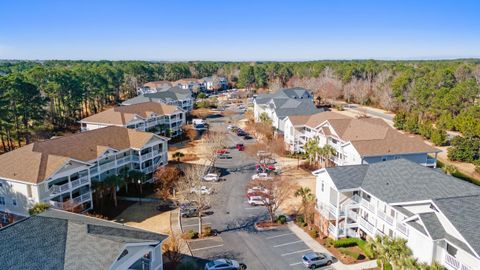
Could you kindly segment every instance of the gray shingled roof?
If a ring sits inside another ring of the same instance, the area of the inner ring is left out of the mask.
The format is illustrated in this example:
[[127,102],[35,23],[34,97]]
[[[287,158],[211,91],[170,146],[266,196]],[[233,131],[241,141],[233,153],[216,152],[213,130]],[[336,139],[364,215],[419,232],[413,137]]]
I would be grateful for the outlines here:
[[[339,190],[345,189],[360,188],[387,203],[396,203],[432,200],[439,209],[459,231],[478,254],[480,254],[480,230],[478,226],[480,222],[480,216],[477,211],[480,207],[480,187],[470,183],[445,174],[440,171],[428,168],[404,159],[399,159],[373,164],[335,167],[326,169],[335,184]],[[430,214],[423,212],[420,216],[427,230],[433,239],[444,238],[468,249],[461,241],[448,234],[441,228],[438,219]]]
[[435,204],[439,209],[449,220],[463,236],[476,252],[480,256],[480,217],[479,213],[480,205],[480,195],[476,196],[468,196],[444,198],[434,200]]
[[166,102],[167,99],[176,100],[183,100],[191,98],[191,92],[187,89],[183,89],[178,86],[174,86],[167,89],[163,90],[153,93],[147,93],[127,100],[122,103],[124,105],[130,105],[135,104],[152,101],[157,102],[161,101],[162,102]]
[[269,102],[273,99],[302,99],[302,97],[306,97],[307,96],[311,98],[313,98],[309,91],[303,88],[298,87],[292,88],[281,89],[273,93],[266,94],[262,94],[258,96],[254,99],[257,104],[265,104]]
[[107,269],[118,257],[125,247],[125,243],[147,243],[163,241],[167,236],[133,228],[112,222],[52,209],[41,214],[27,218],[4,228],[0,229],[0,255],[1,269]]
[[353,165],[351,166],[346,166],[332,167],[326,168],[326,170],[334,182],[338,190],[360,188],[364,177],[368,169],[368,165]]

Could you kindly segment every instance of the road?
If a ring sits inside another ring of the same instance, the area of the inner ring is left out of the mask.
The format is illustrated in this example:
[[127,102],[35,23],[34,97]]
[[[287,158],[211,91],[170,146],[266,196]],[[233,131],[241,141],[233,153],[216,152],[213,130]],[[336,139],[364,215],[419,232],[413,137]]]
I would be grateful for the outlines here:
[[354,111],[360,113],[364,113],[370,116],[381,118],[387,121],[393,122],[394,115],[382,112],[379,110],[370,109],[367,107],[361,106],[357,104],[345,104],[344,109],[347,110]]
[[[301,261],[302,255],[311,250],[297,236],[286,227],[271,231],[256,231],[253,225],[256,221],[268,217],[265,209],[261,207],[252,207],[247,204],[245,194],[247,184],[254,172],[254,160],[243,152],[233,149],[230,153],[233,159],[216,161],[216,166],[227,170],[242,168],[238,171],[228,173],[222,177],[227,180],[215,184],[215,192],[212,205],[213,214],[204,218],[202,222],[221,232],[218,236],[202,240],[195,240],[190,242],[190,247],[194,256],[203,259],[230,258],[246,264],[249,269],[279,269],[305,269]],[[182,229],[187,231],[191,229],[197,231],[198,225],[197,218],[181,218]],[[225,129],[227,125],[221,117],[210,122],[210,129]],[[247,146],[253,142],[246,142],[232,133],[228,133],[228,140],[233,145],[242,141]]]

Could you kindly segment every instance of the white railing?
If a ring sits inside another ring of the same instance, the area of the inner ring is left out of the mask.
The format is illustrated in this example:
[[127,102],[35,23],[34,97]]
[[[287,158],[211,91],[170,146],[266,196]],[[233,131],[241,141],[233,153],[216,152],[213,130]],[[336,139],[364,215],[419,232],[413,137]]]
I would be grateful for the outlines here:
[[139,156],[137,155],[133,155],[132,157],[132,161],[139,161]]
[[72,189],[73,188],[80,186],[89,182],[88,176],[84,176],[80,178],[72,181],[71,182]]
[[123,157],[119,159],[117,159],[117,165],[121,165],[125,163],[130,162],[131,156],[126,156],[124,157]]
[[364,228],[369,232],[372,234],[376,233],[375,232],[375,230],[374,226],[364,219],[365,218],[359,217],[358,221],[359,225],[360,225]]
[[375,206],[371,204],[371,203],[366,200],[362,198],[360,202],[361,206],[362,206],[367,210],[373,213],[374,215],[375,213]]
[[149,173],[153,172],[153,166],[148,166],[150,167],[147,167],[143,169],[142,170],[143,173]]
[[393,217],[392,217],[388,215],[386,215],[386,219],[385,220],[389,225],[393,226],[393,221],[394,221]]
[[358,215],[357,213],[352,211],[348,211],[347,214],[348,212],[348,217],[352,219],[353,220],[357,220]]
[[64,206],[63,202],[52,201],[52,200],[49,202],[53,207],[58,208],[63,208],[63,204]]
[[156,156],[160,154],[162,152],[159,150],[153,150],[153,156]]
[[444,264],[448,266],[449,269],[462,270],[473,270],[472,268],[462,263],[454,257],[446,252],[445,253],[444,260]]
[[113,161],[106,163],[99,166],[101,171],[105,171],[111,169],[115,167],[115,162]]
[[99,173],[98,172],[98,166],[95,166],[90,168],[90,173],[91,175]]
[[84,202],[92,200],[91,199],[91,194],[89,191],[88,193],[84,193],[79,196],[72,199],[72,200],[75,206],[76,205],[77,205]]
[[407,236],[408,236],[408,231],[406,226],[405,225],[398,222],[396,224],[396,229],[403,234]]
[[70,189],[70,185],[67,181],[67,183],[60,185],[52,185],[49,189],[49,190],[51,193],[52,194],[57,194],[65,192],[69,190]]
[[328,227],[328,231],[332,234],[336,236],[336,228],[333,224],[329,223]]
[[152,158],[152,152],[148,152],[150,153],[143,154],[142,157],[143,160]]

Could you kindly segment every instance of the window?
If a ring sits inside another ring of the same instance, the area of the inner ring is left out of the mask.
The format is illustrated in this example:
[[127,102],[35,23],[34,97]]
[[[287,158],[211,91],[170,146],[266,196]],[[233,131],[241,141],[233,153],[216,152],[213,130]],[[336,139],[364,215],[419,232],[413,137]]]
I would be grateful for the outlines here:
[[13,199],[12,200],[12,205],[15,206],[17,205],[17,202],[15,198]]
[[5,205],[5,198],[4,197],[0,197],[0,205]]
[[321,186],[321,191],[324,192],[324,182],[322,179]]
[[453,256],[455,256],[457,253],[457,249],[451,245],[447,243],[447,248],[446,246],[447,252],[447,253]]
[[3,186],[3,183],[1,181],[0,183],[0,188],[4,187]]
[[387,159],[388,158],[384,156],[383,158],[382,156],[382,161],[386,161]]

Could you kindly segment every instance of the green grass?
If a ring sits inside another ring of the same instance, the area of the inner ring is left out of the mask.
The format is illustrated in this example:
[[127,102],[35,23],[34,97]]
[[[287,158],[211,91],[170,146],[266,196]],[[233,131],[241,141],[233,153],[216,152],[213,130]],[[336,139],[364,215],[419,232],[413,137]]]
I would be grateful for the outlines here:
[[345,248],[340,248],[339,251],[343,254],[350,257],[355,258],[353,259],[358,260],[362,258],[363,256],[360,254],[356,252],[351,251]]

